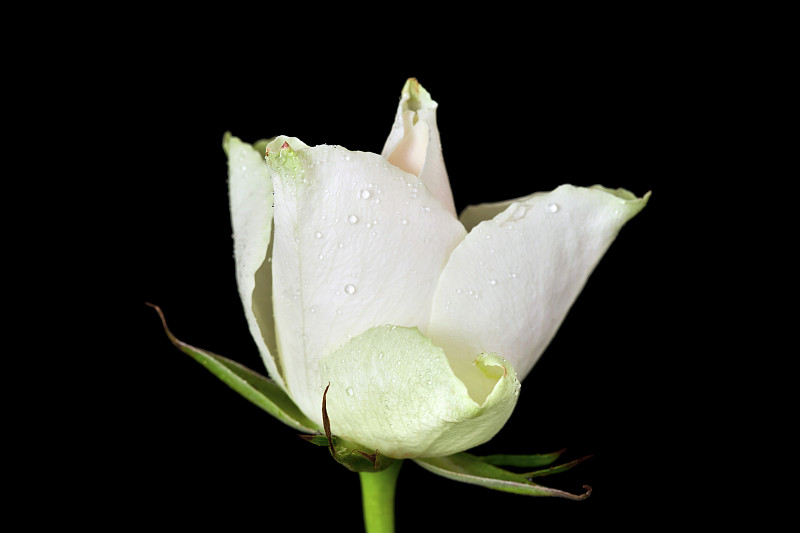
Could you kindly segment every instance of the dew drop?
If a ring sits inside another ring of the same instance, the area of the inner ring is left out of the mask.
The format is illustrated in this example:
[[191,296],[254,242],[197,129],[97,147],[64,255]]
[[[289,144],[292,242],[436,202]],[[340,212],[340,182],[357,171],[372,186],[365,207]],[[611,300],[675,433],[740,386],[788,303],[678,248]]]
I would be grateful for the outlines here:
[[353,224],[357,223],[359,219],[358,218],[356,215],[351,215],[348,217],[348,221],[352,224]]
[[323,234],[319,231],[316,231],[314,235],[315,238],[318,239],[322,238]]
[[371,194],[369,190],[365,189],[362,189],[360,193],[361,198],[366,200],[366,199],[370,198]]
[[347,284],[344,289],[347,294],[351,295],[355,293],[356,292],[356,288],[355,286],[351,284]]
[[404,218],[400,220],[400,223],[404,225],[407,225],[408,224],[408,220]]
[[498,282],[494,279],[490,279],[489,282],[490,285],[496,285],[497,283]]
[[524,206],[519,206],[515,211],[513,216],[518,219],[524,217],[525,214],[527,210],[528,209]]
[[354,391],[352,387],[347,387],[346,390],[346,394],[347,392],[348,396],[354,396]]
[[558,211],[559,210],[559,206],[556,204],[549,204],[547,208],[549,212],[554,213]]

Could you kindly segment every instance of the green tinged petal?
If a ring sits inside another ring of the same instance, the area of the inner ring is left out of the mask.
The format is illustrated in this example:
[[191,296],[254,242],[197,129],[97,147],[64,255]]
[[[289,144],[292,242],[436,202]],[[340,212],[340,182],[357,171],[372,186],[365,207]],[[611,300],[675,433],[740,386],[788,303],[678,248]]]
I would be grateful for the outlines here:
[[380,326],[371,329],[356,337],[321,361],[321,378],[330,385],[327,395],[327,409],[333,434],[395,458],[447,455],[468,449],[490,440],[503,426],[511,414],[517,401],[519,386],[514,370],[505,360],[493,354],[479,354],[473,363],[494,380],[494,387],[481,404],[473,400],[466,386],[453,374],[444,351],[412,327]]
[[303,142],[296,138],[283,136],[278,136],[266,145],[266,161],[268,166],[276,173],[282,177],[291,179],[295,182],[301,182],[304,180],[305,170],[303,157],[299,151],[308,147]]

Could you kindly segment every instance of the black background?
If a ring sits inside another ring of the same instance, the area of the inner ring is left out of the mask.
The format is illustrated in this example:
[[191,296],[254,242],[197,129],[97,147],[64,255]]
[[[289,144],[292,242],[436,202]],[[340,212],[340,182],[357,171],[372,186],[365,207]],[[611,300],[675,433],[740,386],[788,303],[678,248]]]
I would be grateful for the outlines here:
[[685,124],[702,72],[698,62],[688,63],[675,41],[607,37],[579,42],[499,41],[480,45],[419,40],[395,48],[360,39],[308,51],[265,37],[261,48],[229,41],[171,39],[169,31],[159,31],[156,51],[127,51],[107,84],[114,150],[123,166],[124,185],[111,202],[127,244],[108,266],[125,273],[122,290],[98,298],[97,304],[112,300],[120,313],[110,330],[115,344],[99,347],[118,363],[113,427],[96,445],[108,458],[108,518],[112,523],[275,531],[323,527],[344,531],[361,530],[359,478],[331,460],[326,450],[304,443],[295,432],[248,403],[168,342],[148,301],[160,306],[178,338],[264,371],[244,319],[235,285],[225,157],[220,144],[226,130],[248,142],[282,133],[298,137],[308,144],[340,144],[350,149],[380,152],[391,126],[405,78],[415,76],[439,104],[438,124],[457,209],[473,203],[504,200],[554,188],[563,183],[623,187],[639,195],[653,191],[649,206],[629,222],[593,274],[550,347],[523,384],[521,398],[508,426],[475,453],[543,453],[565,448],[564,460],[594,456],[572,471],[541,482],[575,493],[586,483],[595,490],[585,502],[523,497],[448,481],[407,462],[400,475],[396,506],[398,531],[477,530],[488,525],[519,531],[557,525],[566,531],[603,525],[641,532],[654,523],[689,520],[673,503],[688,496],[673,455],[697,442],[687,426],[683,401],[693,386],[691,374],[676,372],[671,344],[678,328],[671,306],[676,270],[673,242],[682,230],[666,224],[682,208],[674,183],[692,149]]

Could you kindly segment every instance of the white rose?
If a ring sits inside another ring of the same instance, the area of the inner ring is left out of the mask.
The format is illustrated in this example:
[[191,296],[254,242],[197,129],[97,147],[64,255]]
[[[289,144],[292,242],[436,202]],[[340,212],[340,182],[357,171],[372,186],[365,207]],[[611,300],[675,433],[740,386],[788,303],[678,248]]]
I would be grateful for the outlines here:
[[298,139],[283,136],[251,146],[228,134],[223,142],[229,159],[229,178],[237,280],[248,324],[269,374],[309,420],[321,428],[323,394],[329,384],[326,401],[332,434],[394,458],[447,456],[487,442],[502,428],[514,409],[522,381],[545,350],[589,276],[623,225],[644,207],[649,195],[639,199],[627,191],[567,186],[505,202],[468,207],[457,217],[441,150],[435,115],[437,104],[413,78],[404,86],[395,122],[381,155],[325,145],[310,147]]

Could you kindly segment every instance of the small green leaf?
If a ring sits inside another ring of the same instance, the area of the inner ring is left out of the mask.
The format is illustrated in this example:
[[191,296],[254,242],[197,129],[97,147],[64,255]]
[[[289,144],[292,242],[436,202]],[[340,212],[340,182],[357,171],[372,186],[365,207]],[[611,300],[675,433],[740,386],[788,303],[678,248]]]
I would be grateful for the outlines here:
[[559,497],[575,500],[581,500],[587,498],[591,493],[591,487],[584,485],[585,493],[580,495],[573,494],[560,490],[542,486],[529,481],[526,474],[520,474],[508,471],[482,461],[479,457],[464,452],[445,457],[425,458],[413,459],[417,464],[431,472],[449,479],[465,483],[478,485],[495,490],[530,496]]
[[179,349],[193,358],[227,385],[257,406],[261,408],[282,422],[296,429],[309,433],[319,433],[319,428],[300,411],[290,398],[279,386],[269,379],[232,360],[192,346],[185,343],[176,338],[168,329],[163,312],[158,306],[148,303],[149,306],[154,308],[160,317],[166,334],[170,341]]

